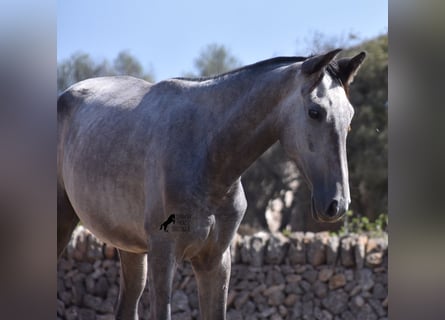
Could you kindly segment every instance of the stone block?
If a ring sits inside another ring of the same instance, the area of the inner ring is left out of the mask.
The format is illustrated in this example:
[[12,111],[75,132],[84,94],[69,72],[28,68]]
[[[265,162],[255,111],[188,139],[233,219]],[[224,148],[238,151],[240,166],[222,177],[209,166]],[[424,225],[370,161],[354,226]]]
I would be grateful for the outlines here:
[[299,300],[299,296],[295,294],[289,294],[284,300],[284,305],[286,305],[288,307],[293,307]]
[[323,282],[327,282],[332,276],[334,272],[335,271],[331,268],[322,268],[318,274],[318,279]]
[[341,264],[345,267],[353,267],[355,264],[355,249],[356,239],[352,234],[341,239],[340,246],[340,254]]
[[295,232],[290,235],[289,240],[288,259],[291,264],[296,265],[301,264],[305,264],[306,262],[306,251],[304,239],[304,233],[300,232]]
[[329,265],[335,265],[337,261],[339,255],[339,251],[340,241],[338,236],[334,235],[333,235],[328,238],[328,240],[326,244],[326,263]]
[[312,269],[309,269],[302,274],[303,278],[309,282],[309,283],[314,284],[318,277],[318,272],[316,270]]
[[265,255],[265,263],[278,265],[282,262],[287,254],[290,240],[281,233],[276,233],[271,235],[267,244]]
[[314,266],[318,266],[326,263],[326,245],[329,237],[329,233],[325,232],[322,232],[315,234],[313,240],[308,243],[307,248],[307,262]]
[[357,268],[363,268],[365,260],[366,252],[366,247],[367,241],[368,239],[366,235],[359,235],[356,239],[356,243],[354,255],[355,255],[355,263]]
[[337,274],[333,276],[332,276],[329,281],[329,288],[330,290],[334,290],[345,286],[346,284],[346,276],[345,278],[344,274]]
[[320,281],[316,281],[313,286],[313,289],[315,294],[318,298],[322,298],[326,297],[328,291],[328,287],[326,284],[326,283]]
[[343,290],[339,289],[340,290],[330,291],[328,294],[326,298],[322,299],[322,306],[335,315],[338,315],[347,310],[348,306],[348,301],[349,297],[348,296]]

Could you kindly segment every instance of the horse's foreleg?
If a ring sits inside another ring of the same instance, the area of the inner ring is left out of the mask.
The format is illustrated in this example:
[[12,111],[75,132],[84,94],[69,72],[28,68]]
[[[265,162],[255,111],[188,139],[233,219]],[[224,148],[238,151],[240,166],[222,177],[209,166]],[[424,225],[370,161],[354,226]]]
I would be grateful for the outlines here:
[[136,254],[119,250],[119,254],[121,263],[120,291],[117,306],[116,319],[129,320],[138,320],[138,303],[146,283],[147,267],[147,263],[146,254]]
[[192,260],[192,263],[198,286],[199,301],[202,320],[226,320],[226,314],[227,296],[230,277],[231,265],[230,247],[224,253],[219,261],[212,265],[207,264],[204,259],[198,259]]
[[152,240],[150,246],[150,251],[148,254],[148,265],[149,287],[151,301],[150,309],[151,319],[156,320],[171,320],[171,296],[172,286],[176,263],[173,247],[173,244],[169,241],[160,241]]

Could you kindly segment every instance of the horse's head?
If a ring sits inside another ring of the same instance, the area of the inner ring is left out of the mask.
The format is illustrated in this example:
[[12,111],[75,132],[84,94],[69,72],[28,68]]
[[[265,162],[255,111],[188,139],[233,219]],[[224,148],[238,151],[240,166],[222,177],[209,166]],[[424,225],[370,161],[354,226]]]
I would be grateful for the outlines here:
[[297,69],[297,91],[286,99],[283,130],[280,140],[286,152],[297,164],[307,181],[312,193],[312,215],[317,221],[334,222],[342,218],[350,203],[350,197],[346,148],[346,139],[354,112],[347,96],[348,87],[367,54],[363,52],[352,58],[344,58],[337,61],[333,60],[340,50],[335,50],[323,55],[313,56],[300,63]]

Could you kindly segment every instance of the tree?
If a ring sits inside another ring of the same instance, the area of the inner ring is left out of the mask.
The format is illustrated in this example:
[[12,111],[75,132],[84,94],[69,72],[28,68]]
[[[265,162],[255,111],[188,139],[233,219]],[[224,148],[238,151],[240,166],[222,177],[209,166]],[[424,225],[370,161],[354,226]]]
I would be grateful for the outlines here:
[[[204,77],[211,76],[223,73],[236,68],[241,65],[240,61],[234,56],[230,52],[225,46],[214,43],[206,46],[201,52],[199,56],[195,61],[195,66],[198,72],[198,77]],[[195,76],[194,72],[189,74],[192,76]]]
[[353,83],[350,99],[355,108],[355,115],[351,124],[352,130],[349,136],[348,147],[352,204],[350,205],[354,211],[374,220],[381,213],[387,213],[387,198],[388,186],[387,169],[388,133],[387,122],[388,80],[388,35],[382,35],[372,40],[366,41],[359,46],[351,48],[344,54],[352,54],[364,49],[368,55],[365,62]]
[[[126,51],[121,51],[115,59],[113,64],[114,68],[115,75],[129,75],[141,78],[144,78],[145,76],[143,68],[140,62],[130,54]],[[150,74],[147,78],[151,78]]]
[[351,32],[346,34],[344,33],[336,35],[327,35],[319,31],[314,31],[304,38],[302,42],[301,48],[304,52],[297,52],[303,56],[307,56],[310,54],[318,54],[330,51],[339,48],[348,48],[360,43],[360,39],[355,33]]
[[58,64],[57,70],[58,92],[62,91],[72,84],[89,78],[103,76],[125,75],[129,75],[141,78],[152,82],[154,78],[151,71],[144,71],[140,62],[134,57],[126,51],[122,51],[116,57],[112,65],[105,59],[99,62],[95,62],[90,56],[89,54],[80,52],[74,54],[69,58]]
[[88,54],[79,52],[74,54],[68,59],[58,65],[57,70],[58,72],[57,76],[58,86],[59,92],[63,90],[72,84],[85,79],[99,76],[103,76],[111,73],[106,61],[98,64],[94,62]]

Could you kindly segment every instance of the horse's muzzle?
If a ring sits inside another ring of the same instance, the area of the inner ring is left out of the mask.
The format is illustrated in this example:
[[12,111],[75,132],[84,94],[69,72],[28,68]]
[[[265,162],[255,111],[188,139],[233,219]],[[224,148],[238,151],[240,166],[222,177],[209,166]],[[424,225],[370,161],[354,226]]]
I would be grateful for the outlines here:
[[312,206],[312,215],[315,220],[319,222],[324,222],[333,223],[339,221],[345,214],[349,206],[349,202],[345,201],[342,199],[333,199],[325,206],[323,206],[321,210],[317,207],[313,195],[311,200]]

